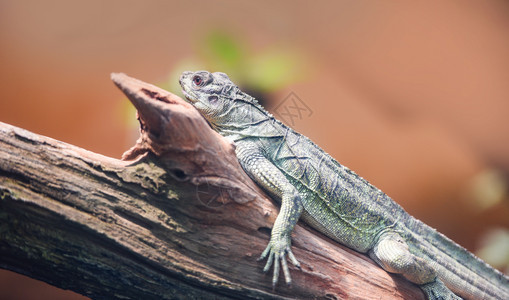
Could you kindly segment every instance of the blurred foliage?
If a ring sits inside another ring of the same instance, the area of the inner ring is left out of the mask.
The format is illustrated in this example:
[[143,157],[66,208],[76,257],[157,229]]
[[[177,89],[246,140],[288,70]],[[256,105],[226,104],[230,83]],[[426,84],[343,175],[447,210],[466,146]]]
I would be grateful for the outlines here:
[[206,60],[209,66],[215,68],[226,68],[230,70],[237,70],[242,66],[240,66],[245,60],[246,50],[241,42],[233,36],[221,31],[212,31],[206,36],[200,44],[198,51],[199,55]]
[[[175,65],[165,81],[156,85],[162,88],[183,97],[179,83],[179,78],[183,71],[190,71],[205,70],[213,72],[225,72],[244,91],[253,96],[263,105],[268,94],[304,78],[306,73],[303,56],[289,47],[271,45],[261,51],[255,51],[248,43],[238,36],[228,31],[216,29],[208,32],[198,38],[195,52],[192,56],[182,59]],[[121,112],[122,117],[130,128],[138,128],[138,121],[132,117],[137,110],[128,101],[123,101]]]
[[181,90],[178,84],[178,78],[183,71],[207,70],[213,72],[224,72],[238,85],[244,90],[256,97],[278,90],[304,77],[304,61],[299,53],[288,47],[278,46],[272,46],[260,51],[255,51],[240,37],[224,30],[213,30],[208,32],[198,40],[195,56],[181,60],[175,67],[162,87],[176,93]]

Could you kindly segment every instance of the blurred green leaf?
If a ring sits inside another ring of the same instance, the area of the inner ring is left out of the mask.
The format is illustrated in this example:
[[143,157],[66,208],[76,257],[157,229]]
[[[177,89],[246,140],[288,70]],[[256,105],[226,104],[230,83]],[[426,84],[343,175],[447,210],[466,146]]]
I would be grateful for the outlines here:
[[258,52],[250,51],[249,47],[242,38],[228,30],[214,29],[201,36],[197,44],[196,55],[182,60],[177,64],[162,87],[178,93],[180,89],[178,85],[178,77],[182,71],[207,70],[213,72],[219,71],[226,73],[238,85],[251,92],[265,93],[272,92],[305,77],[303,58],[295,51],[288,47],[275,46]]
[[302,76],[301,64],[299,62],[298,55],[295,54],[288,50],[278,49],[272,49],[253,57],[246,65],[245,71],[246,73],[246,80],[250,82],[253,88],[263,92],[270,92],[289,84]]
[[205,38],[205,44],[202,48],[203,53],[209,62],[213,64],[217,67],[221,67],[229,69],[234,69],[239,67],[244,56],[244,51],[241,42],[233,37],[234,36],[224,31],[214,30],[209,33]]

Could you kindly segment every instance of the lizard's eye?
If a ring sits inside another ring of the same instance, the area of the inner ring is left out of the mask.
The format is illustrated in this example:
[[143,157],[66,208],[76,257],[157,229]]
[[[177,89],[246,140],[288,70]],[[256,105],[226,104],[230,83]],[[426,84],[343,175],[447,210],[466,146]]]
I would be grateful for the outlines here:
[[194,76],[192,79],[193,83],[197,86],[201,86],[202,85],[204,81],[202,77],[198,75]]

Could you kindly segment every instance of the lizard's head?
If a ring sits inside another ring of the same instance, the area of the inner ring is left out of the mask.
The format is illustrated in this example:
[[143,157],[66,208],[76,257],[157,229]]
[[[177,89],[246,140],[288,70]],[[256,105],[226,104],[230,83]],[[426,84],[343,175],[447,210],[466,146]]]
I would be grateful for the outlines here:
[[235,105],[234,100],[242,93],[234,83],[229,78],[226,74],[218,72],[212,73],[205,71],[201,71],[191,72],[187,71],[182,74],[179,81],[186,99],[210,122],[213,127],[221,126],[223,122],[228,121],[227,115]]

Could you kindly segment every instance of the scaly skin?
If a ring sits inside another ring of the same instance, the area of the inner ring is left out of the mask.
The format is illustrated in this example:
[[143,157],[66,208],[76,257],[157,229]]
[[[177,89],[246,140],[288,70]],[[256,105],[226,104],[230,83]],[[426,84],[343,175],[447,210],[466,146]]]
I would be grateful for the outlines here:
[[409,215],[396,203],[381,191],[353,172],[340,164],[307,138],[281,123],[261,107],[254,98],[244,93],[223,73],[197,72],[183,72],[180,82],[187,100],[200,112],[214,129],[236,144],[236,154],[240,163],[248,175],[281,202],[281,209],[273,227],[270,242],[259,259],[268,259],[263,271],[268,271],[274,264],[273,285],[277,283],[281,266],[287,283],[292,282],[287,264],[287,256],[293,264],[299,267],[299,263],[291,251],[291,233],[300,216],[309,224],[338,242],[362,253],[366,253],[386,271],[401,274],[409,280],[419,285],[429,299],[462,299],[458,296],[470,299],[509,299],[509,279],[486,264],[469,252],[433,229]]

